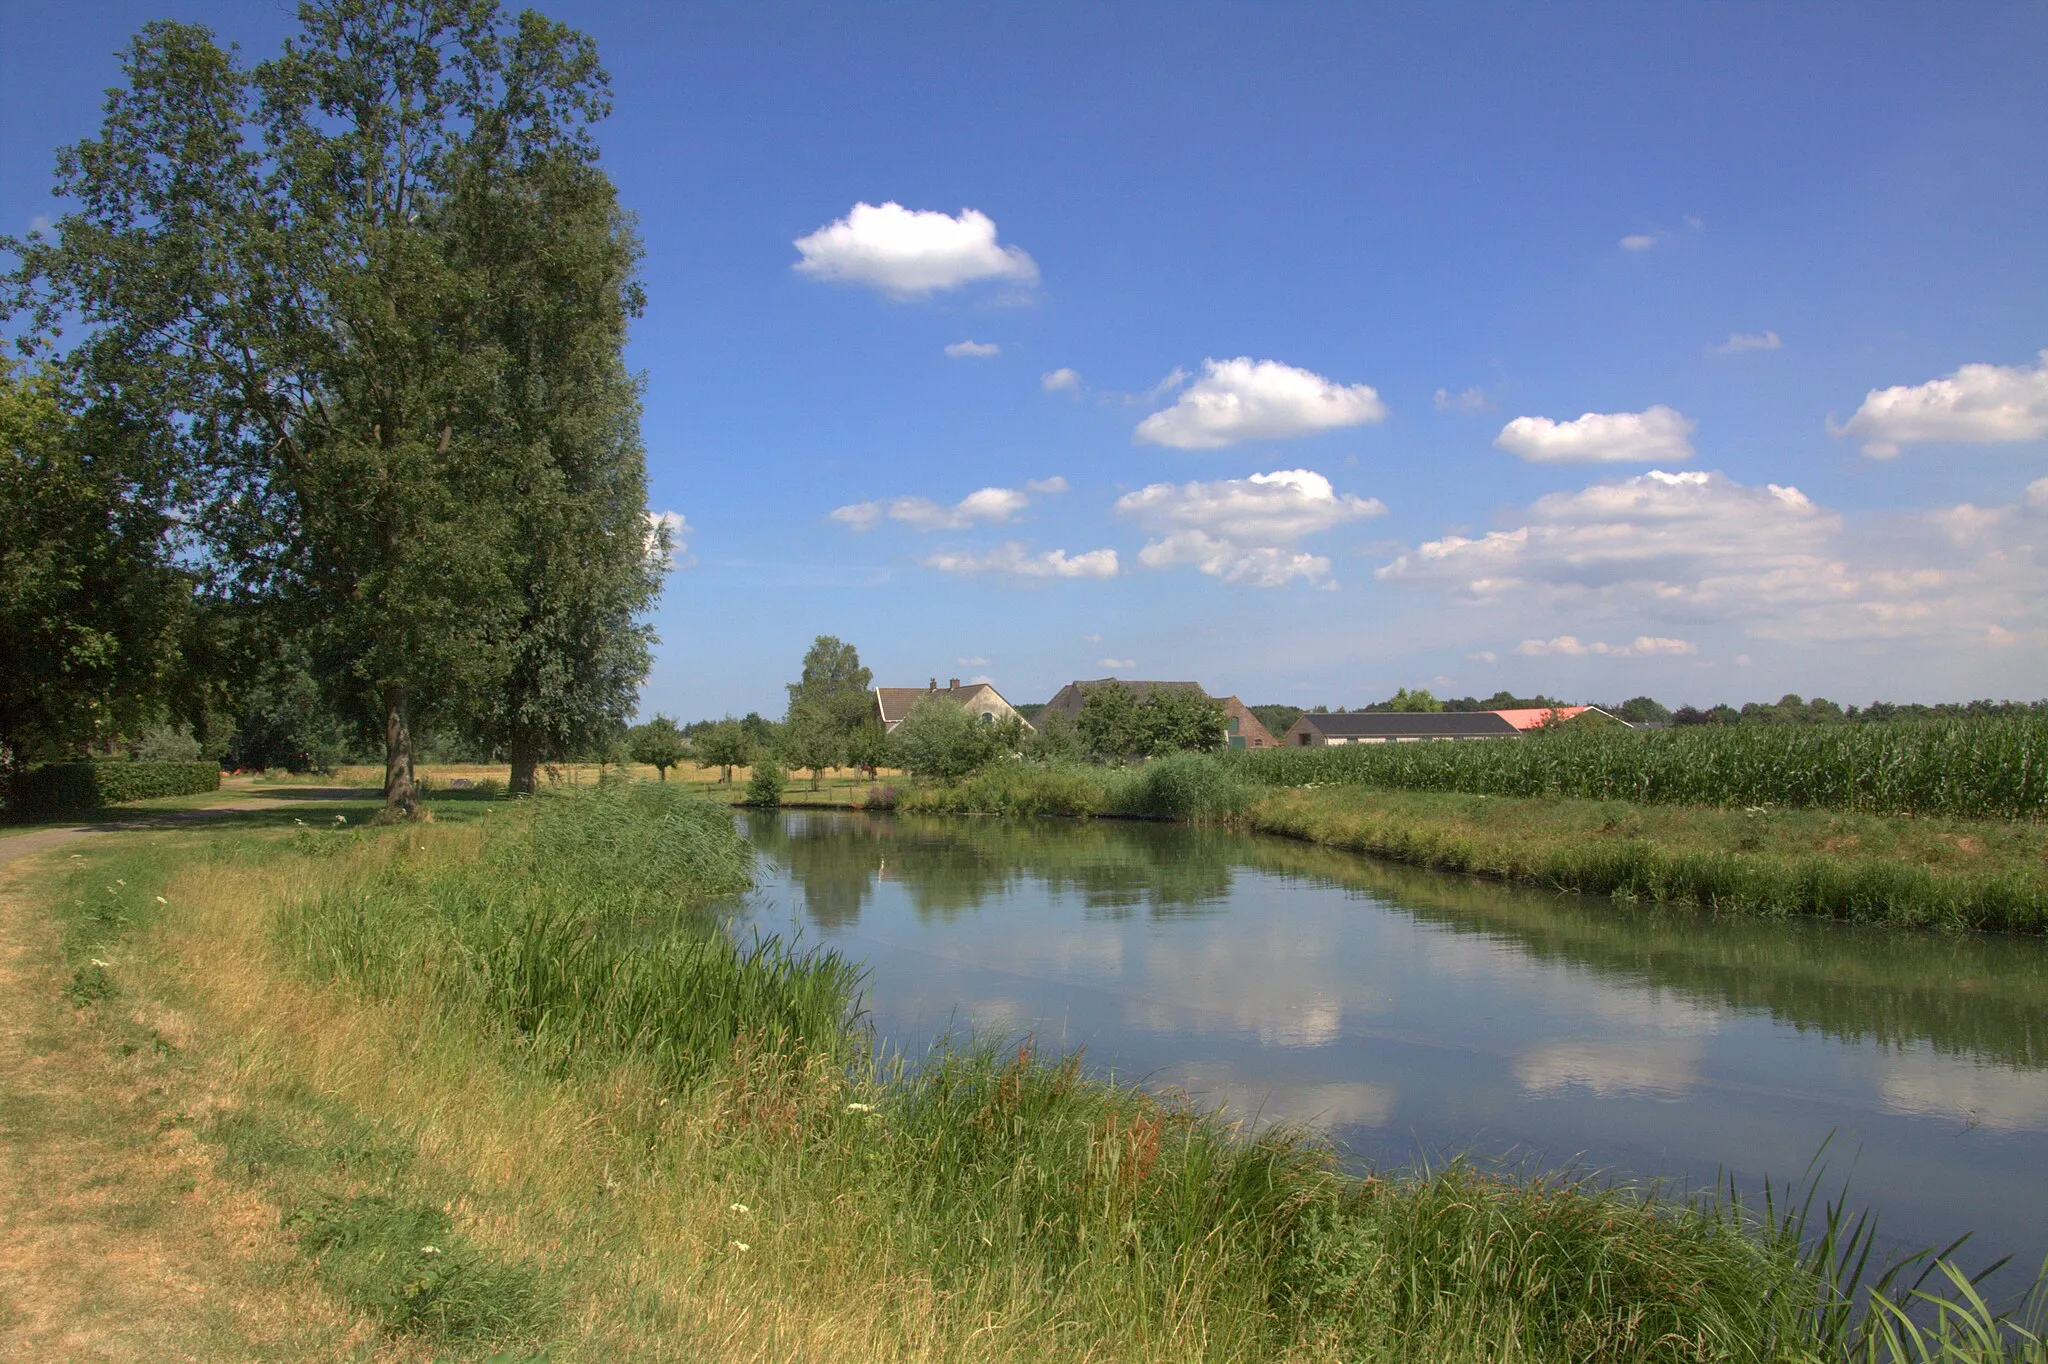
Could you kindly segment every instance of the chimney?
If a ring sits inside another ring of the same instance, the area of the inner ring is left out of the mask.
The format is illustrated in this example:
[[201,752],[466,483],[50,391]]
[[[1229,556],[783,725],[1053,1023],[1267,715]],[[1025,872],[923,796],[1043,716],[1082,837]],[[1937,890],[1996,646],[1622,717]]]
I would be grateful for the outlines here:
[[937,683],[936,678],[931,678],[929,682],[929,686],[928,690],[935,693],[937,689]]
[[958,690],[960,686],[960,679],[956,677],[949,679],[949,690]]

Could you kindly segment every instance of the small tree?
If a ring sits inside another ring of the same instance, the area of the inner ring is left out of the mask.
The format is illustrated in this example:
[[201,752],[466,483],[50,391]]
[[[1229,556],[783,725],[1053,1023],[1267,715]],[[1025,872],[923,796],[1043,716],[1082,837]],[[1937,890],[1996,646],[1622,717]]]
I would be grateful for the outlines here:
[[784,770],[773,758],[764,756],[756,764],[750,778],[746,801],[748,805],[764,808],[778,807],[781,803],[786,780]]
[[783,728],[781,752],[794,768],[810,770],[811,790],[818,790],[823,770],[840,762],[845,746],[830,715],[810,705],[798,705]]
[[1194,688],[1155,688],[1147,697],[1142,709],[1146,739],[1143,750],[1147,756],[1181,751],[1214,752],[1224,747],[1228,740],[1228,716],[1222,702]]
[[704,762],[722,768],[721,781],[729,786],[733,779],[733,767],[750,765],[758,748],[752,736],[740,722],[728,716],[702,732],[695,740],[695,749]]
[[1090,757],[1100,761],[1142,756],[1148,747],[1143,714],[1134,693],[1120,682],[1112,681],[1088,689],[1077,723],[1081,747]]
[[635,762],[656,766],[664,783],[668,768],[681,764],[688,756],[690,746],[674,720],[658,713],[654,719],[631,728],[628,738],[630,755]]
[[1005,728],[967,711],[964,707],[942,697],[930,696],[919,699],[890,737],[900,765],[914,776],[952,783],[981,769],[1001,755],[1009,736]]
[[879,768],[891,759],[891,751],[889,737],[879,724],[871,722],[859,726],[848,736],[845,756],[848,763],[865,771],[871,781],[878,776]]

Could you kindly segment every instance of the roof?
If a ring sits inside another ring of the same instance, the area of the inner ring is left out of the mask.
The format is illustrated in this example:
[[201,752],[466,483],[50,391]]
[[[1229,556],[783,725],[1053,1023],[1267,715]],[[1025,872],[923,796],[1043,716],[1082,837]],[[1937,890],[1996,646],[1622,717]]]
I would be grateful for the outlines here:
[[1520,732],[1543,727],[1547,724],[1569,720],[1593,708],[1588,705],[1498,710],[1491,712],[1500,716]]
[[[1014,708],[991,683],[976,682],[940,688],[933,685],[922,687],[876,687],[874,691],[884,729],[891,729],[902,720],[919,700],[932,695],[963,705],[969,705],[984,693],[1007,714],[1015,714]],[[1034,728],[1026,721],[1025,726],[1028,732]]]
[[1087,691],[1114,683],[1124,686],[1137,699],[1142,700],[1153,690],[1190,691],[1203,695],[1208,695],[1198,682],[1187,681],[1125,680],[1110,677],[1094,680],[1076,680],[1066,685],[1047,704],[1047,709],[1064,711],[1070,715],[1077,715],[1085,703]]
[[1518,732],[1516,727],[1497,712],[1388,712],[1306,713],[1296,722],[1296,726],[1309,725],[1326,737],[1357,738],[1452,738],[1508,736]]

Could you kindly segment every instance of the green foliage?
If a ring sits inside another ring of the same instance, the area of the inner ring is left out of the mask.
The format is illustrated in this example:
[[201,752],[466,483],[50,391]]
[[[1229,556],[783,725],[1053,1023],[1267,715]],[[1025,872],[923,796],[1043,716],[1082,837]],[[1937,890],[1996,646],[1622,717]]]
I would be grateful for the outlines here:
[[1620,719],[1631,724],[1653,724],[1668,723],[1672,717],[1672,711],[1648,695],[1632,697],[1618,706],[1607,708]]
[[1026,737],[1022,749],[1024,757],[1037,762],[1065,762],[1080,759],[1083,755],[1081,736],[1075,718],[1064,710],[1042,711],[1034,723],[1034,731]]
[[1139,814],[1198,822],[1222,821],[1244,814],[1263,792],[1245,780],[1241,766],[1195,753],[1178,753],[1152,759],[1134,770],[1114,791],[1112,808],[1120,813]]
[[1403,713],[1441,713],[1446,707],[1427,689],[1419,689],[1413,692],[1401,687],[1394,696],[1374,709]]
[[195,762],[201,757],[202,746],[185,725],[161,724],[149,728],[133,746],[134,759],[146,762]]
[[790,719],[783,726],[779,749],[781,755],[793,768],[810,770],[812,790],[818,789],[824,769],[837,765],[844,759],[847,747],[847,735],[835,724],[831,715],[811,702],[793,703]]
[[395,1331],[455,1342],[538,1335],[558,1310],[557,1296],[533,1266],[505,1261],[482,1251],[453,1229],[452,1218],[438,1208],[404,1204],[376,1195],[320,1200],[294,1213],[286,1224],[297,1232],[301,1252],[316,1266],[319,1279],[342,1299]]
[[1077,721],[1077,734],[1082,751],[1100,761],[1118,761],[1180,751],[1211,752],[1223,748],[1228,742],[1228,718],[1221,703],[1190,687],[1153,686],[1142,699],[1120,682],[1111,681],[1089,688]]
[[831,636],[819,635],[803,659],[800,682],[788,685],[788,719],[793,722],[807,714],[811,722],[842,739],[877,719],[872,672],[861,664],[856,647]]
[[692,737],[692,745],[699,760],[706,764],[721,767],[723,783],[731,784],[734,767],[747,766],[752,763],[759,746],[756,740],[741,723],[729,716],[702,729]]
[[892,752],[887,733],[882,728],[878,720],[872,719],[856,728],[847,736],[845,758],[850,765],[866,770],[871,777],[892,760]]
[[0,779],[8,768],[35,757],[56,756],[90,740],[142,728],[162,707],[175,662],[178,637],[190,600],[190,583],[170,562],[173,524],[164,510],[165,491],[134,436],[102,412],[79,417],[55,369],[24,372],[0,360]]
[[1283,704],[1267,704],[1247,707],[1251,712],[1275,739],[1281,738],[1305,712],[1302,707]]
[[762,756],[755,761],[746,790],[746,804],[759,808],[773,808],[782,804],[786,783],[786,775],[780,764],[771,756]]
[[8,792],[8,814],[14,818],[82,813],[130,801],[211,792],[219,788],[221,769],[211,761],[82,761],[34,766],[17,775]]
[[889,737],[898,766],[918,777],[950,783],[975,773],[1014,751],[1021,742],[1021,725],[995,723],[944,697],[928,695],[919,699]]
[[667,770],[687,760],[691,748],[674,720],[658,713],[653,719],[630,729],[628,736],[629,751],[633,761],[657,767],[664,782]]
[[1874,813],[1937,814],[1970,818],[2036,819],[2048,814],[2048,716],[1885,725],[1808,725],[1678,726],[1658,733],[1567,725],[1557,732],[1491,741],[1284,748],[1246,755],[1248,779],[1275,786],[1338,783],[1384,788],[1526,796],[1550,794],[1657,804],[1813,807]]

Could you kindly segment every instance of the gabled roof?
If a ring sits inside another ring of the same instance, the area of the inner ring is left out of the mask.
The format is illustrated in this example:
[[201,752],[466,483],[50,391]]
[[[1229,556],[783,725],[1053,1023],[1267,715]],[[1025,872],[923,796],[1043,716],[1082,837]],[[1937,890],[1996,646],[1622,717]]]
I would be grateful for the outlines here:
[[883,722],[887,726],[892,726],[904,718],[917,701],[928,696],[936,696],[964,705],[982,691],[988,691],[1000,698],[991,685],[984,683],[971,683],[962,686],[942,688],[892,687],[876,687],[875,691]]
[[1203,695],[1208,695],[1198,682],[1188,681],[1126,680],[1110,677],[1094,680],[1076,680],[1066,685],[1047,704],[1047,710],[1061,710],[1076,716],[1085,703],[1087,691],[1113,683],[1119,684],[1131,692],[1136,699],[1142,700],[1153,690],[1190,691]]
[[1508,736],[1519,732],[1515,726],[1496,712],[1374,712],[1320,713],[1303,713],[1295,726],[1309,726],[1327,738],[1458,738]]

